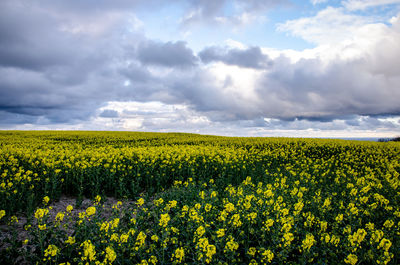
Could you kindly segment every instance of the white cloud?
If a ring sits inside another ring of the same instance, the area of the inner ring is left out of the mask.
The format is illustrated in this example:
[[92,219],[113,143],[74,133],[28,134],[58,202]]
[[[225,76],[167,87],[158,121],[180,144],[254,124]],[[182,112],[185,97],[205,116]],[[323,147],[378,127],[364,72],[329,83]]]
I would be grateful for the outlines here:
[[400,0],[345,0],[347,1],[342,1],[342,5],[348,9],[349,10],[355,11],[356,10],[363,10],[371,7],[378,6],[393,4],[399,4],[400,2]]
[[226,41],[225,39],[225,44],[230,48],[234,48],[244,50],[248,47],[247,46],[240,42],[232,39],[227,39]]
[[318,12],[316,16],[300,18],[301,19],[290,20],[282,24],[278,24],[277,30],[289,32],[295,36],[301,37],[307,41],[318,45],[335,44],[342,42],[346,40],[351,40],[354,36],[355,32],[363,26],[374,21],[372,18],[350,14],[348,14],[341,8],[328,7]]
[[313,5],[322,4],[320,3],[325,3],[329,0],[310,0]]
[[117,118],[111,118],[103,117],[100,115],[94,118],[91,122],[92,125],[97,126],[99,129],[104,128],[111,130],[129,130],[152,131],[188,131],[195,132],[203,127],[209,126],[210,122],[207,117],[202,114],[190,109],[187,105],[181,104],[167,104],[157,101],[142,102],[134,101],[121,102],[117,101],[110,101],[103,107],[98,110],[99,115],[105,111],[114,111],[120,114]]

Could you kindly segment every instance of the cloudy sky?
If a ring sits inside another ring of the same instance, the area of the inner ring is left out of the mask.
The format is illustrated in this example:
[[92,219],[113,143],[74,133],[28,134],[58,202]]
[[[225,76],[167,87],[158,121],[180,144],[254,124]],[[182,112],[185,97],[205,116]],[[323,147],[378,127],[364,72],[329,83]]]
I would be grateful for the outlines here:
[[253,136],[347,137],[392,137],[400,134],[400,0],[145,0],[0,0],[0,129],[33,129],[171,131],[224,135]]

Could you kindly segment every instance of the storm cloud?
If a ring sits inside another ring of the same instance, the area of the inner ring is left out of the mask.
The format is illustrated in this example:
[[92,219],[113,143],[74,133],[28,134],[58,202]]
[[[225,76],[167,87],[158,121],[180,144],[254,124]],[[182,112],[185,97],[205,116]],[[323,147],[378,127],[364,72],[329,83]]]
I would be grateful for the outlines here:
[[245,50],[239,49],[231,49],[215,47],[208,47],[200,52],[199,56],[204,63],[218,62],[222,62],[229,65],[236,65],[240,67],[252,68],[259,69],[267,68],[271,62],[267,55],[263,54],[259,47],[251,47]]
[[[400,57],[400,23],[398,17],[389,24],[381,24],[363,20],[356,23],[350,33],[354,38],[343,43],[336,36],[332,46],[319,41],[324,38],[324,29],[316,31],[318,20],[334,13],[338,16],[340,10],[330,10],[304,22],[293,21],[280,28],[321,45],[295,57],[282,51],[278,54],[257,45],[238,47],[214,45],[195,50],[185,39],[165,41],[147,36],[134,12],[155,5],[161,9],[166,1],[44,1],[1,1],[0,9],[0,128],[24,128],[19,126],[69,126],[96,128],[105,120],[118,129],[128,129],[135,124],[134,128],[153,130],[183,130],[196,131],[208,126],[212,132],[220,133],[228,127],[237,132],[241,128],[267,130],[304,130],[317,127],[322,130],[369,129],[395,130],[399,129],[400,69],[398,61]],[[181,23],[190,26],[192,22],[213,23],[222,18],[230,19],[239,14],[257,14],[276,5],[277,1],[237,1],[238,13],[224,13],[226,1],[189,1],[183,8]],[[150,103],[152,107],[162,106],[160,111],[129,110],[129,103],[138,105]],[[119,102],[128,109],[114,109],[109,102]],[[176,0],[171,4],[182,5],[182,1]],[[327,58],[327,49],[334,55]],[[372,40],[365,32],[373,33]],[[287,5],[287,0],[278,2]],[[309,33],[318,32],[318,37]]]
[[137,54],[137,58],[142,64],[147,65],[156,65],[170,67],[187,67],[194,66],[197,61],[197,57],[195,57],[192,50],[186,46],[186,43],[181,41],[174,43],[170,42],[164,43],[158,42],[148,41],[139,44],[136,52]]

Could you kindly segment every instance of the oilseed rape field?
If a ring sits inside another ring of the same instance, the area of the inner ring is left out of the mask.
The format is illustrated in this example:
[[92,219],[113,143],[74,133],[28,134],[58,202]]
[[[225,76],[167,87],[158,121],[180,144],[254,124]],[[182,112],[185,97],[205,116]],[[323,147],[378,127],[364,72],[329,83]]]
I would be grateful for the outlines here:
[[400,264],[400,144],[395,142],[384,143],[337,140],[282,138],[235,138],[175,133],[29,131],[0,131],[0,264],[265,264]]

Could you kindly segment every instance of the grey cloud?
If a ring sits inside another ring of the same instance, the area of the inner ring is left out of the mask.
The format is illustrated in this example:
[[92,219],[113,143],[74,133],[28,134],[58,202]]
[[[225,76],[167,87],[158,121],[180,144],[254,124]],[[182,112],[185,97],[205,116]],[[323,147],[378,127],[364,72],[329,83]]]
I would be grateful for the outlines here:
[[[232,1],[222,0],[173,0],[169,1],[159,0],[116,0],[112,1],[102,0],[97,1],[93,0],[80,1],[58,0],[60,1],[44,0],[33,0],[29,2],[22,2],[22,7],[30,7],[34,5],[44,6],[58,12],[67,12],[75,14],[92,14],[106,12],[119,12],[129,10],[146,10],[149,12],[160,10],[166,6],[177,5],[183,7],[186,15],[182,20],[183,25],[187,25],[198,22],[209,23],[219,23],[221,18],[234,24],[242,23],[236,18],[245,13],[259,14],[273,7],[280,5],[290,5],[290,0],[236,0]],[[226,14],[225,10],[228,4],[236,6],[239,10],[234,14]]]
[[138,63],[136,63],[138,64],[132,63],[125,67],[121,67],[119,70],[120,74],[128,78],[131,82],[136,83],[145,83],[154,80],[154,78],[152,74],[144,67]]
[[[139,8],[152,9],[159,8],[166,4],[166,2],[162,0],[116,0],[112,1],[104,0],[92,0],[78,1],[60,0],[56,1],[48,0],[33,0],[29,2],[39,5],[45,6],[54,10],[61,11],[65,12],[66,11],[85,14],[90,13],[97,13],[107,11],[111,11],[130,10]],[[25,5],[30,5],[25,2]]]
[[105,118],[118,118],[119,116],[119,115],[118,111],[113,110],[109,109],[106,109],[101,112],[99,116]]
[[193,51],[187,47],[185,42],[181,41],[175,42],[176,43],[170,42],[164,43],[151,41],[147,41],[139,44],[136,51],[138,60],[142,63],[146,65],[156,65],[170,67],[188,67],[193,66],[197,63],[197,58],[193,55]]
[[[34,2],[14,1],[2,1],[0,5],[0,73],[0,110],[11,115],[22,115],[25,121],[29,120],[26,116],[31,116],[32,123],[44,122],[55,123],[77,122],[88,119],[95,114],[96,110],[109,99],[123,97],[124,92],[115,93],[115,89],[122,85],[121,74],[117,72],[123,51],[118,45],[125,45],[121,36],[114,34],[112,28],[108,28],[101,34],[90,36],[63,30],[66,18],[64,13],[55,13],[47,6],[37,7]],[[120,19],[119,26],[123,26],[125,21]],[[131,39],[126,40],[131,43]]]
[[272,70],[267,73],[258,85],[257,92],[260,98],[264,98],[267,104],[261,107],[264,113],[271,117],[284,119],[297,117],[302,119],[317,120],[331,120],[337,117],[352,115],[373,115],[387,113],[400,114],[400,108],[396,99],[400,97],[400,91],[396,89],[400,76],[396,77],[377,75],[365,69],[366,59],[347,61],[334,61],[323,69],[321,61],[314,59],[305,59],[293,64],[284,58],[278,58],[274,63]]
[[[274,129],[306,129],[314,126],[328,130],[348,128],[350,126],[360,128],[399,128],[399,124],[379,120],[379,116],[400,115],[399,98],[400,71],[396,60],[400,51],[397,42],[385,42],[384,48],[389,54],[382,52],[379,47],[357,60],[334,60],[327,64],[318,59],[304,59],[294,63],[283,56],[271,61],[257,46],[244,50],[209,47],[198,54],[204,63],[220,61],[226,64],[252,68],[262,74],[262,78],[256,82],[255,100],[245,97],[241,91],[230,91],[229,87],[235,86],[234,79],[228,75],[222,83],[203,65],[197,63],[198,59],[184,42],[169,42],[165,43],[149,40],[139,33],[122,36],[121,31],[126,25],[126,19],[122,14],[111,28],[106,27],[100,34],[91,35],[61,30],[66,18],[60,13],[47,9],[49,5],[57,5],[56,1],[42,1],[43,5],[40,9],[35,2],[25,2],[27,6],[23,9],[14,1],[0,2],[0,124],[53,124],[78,124],[98,116],[98,110],[109,101],[160,101],[167,104],[182,104],[190,107],[190,111],[203,115],[216,124],[237,124],[243,127],[260,127]],[[205,1],[192,3],[215,15],[221,15],[220,5]],[[97,12],[107,12],[110,2],[101,1]],[[152,69],[153,65],[169,67],[160,74]],[[116,115],[111,109],[99,114],[110,117]],[[181,118],[177,117],[173,126],[184,126]],[[80,5],[75,1],[58,1],[66,5]],[[259,1],[251,1],[248,8],[256,7]],[[159,113],[155,113],[151,123],[156,124]],[[263,117],[275,118],[269,122],[264,122]],[[371,118],[356,119],[360,115]],[[121,11],[123,6],[128,1],[121,1]],[[169,126],[167,121],[160,126]],[[137,115],[146,115],[138,111]]]
[[[217,1],[213,0],[204,0],[200,1],[196,0],[190,0],[189,2],[190,4],[189,9],[186,15],[181,22],[185,25],[188,25],[199,22],[202,22],[214,24],[218,24],[228,22],[231,24],[242,24],[243,22],[240,18],[241,15],[246,14],[260,15],[264,11],[276,6],[280,5],[284,6],[290,4],[289,0],[237,0],[233,1],[221,0]],[[239,7],[239,11],[234,14],[226,14],[225,8],[228,3],[233,5]]]
[[39,70],[49,66],[61,63],[65,63],[75,56],[68,56],[69,47],[65,45],[65,49],[60,49],[60,44],[64,42],[62,35],[58,34],[54,28],[55,21],[50,17],[45,18],[39,13],[28,14],[22,9],[16,6],[10,5],[6,5],[7,2],[1,4],[0,19],[0,65],[18,67]]
[[259,69],[263,69],[269,67],[271,63],[271,61],[267,55],[263,54],[259,47],[251,47],[247,49],[243,50],[239,49],[233,49],[221,48],[213,46],[206,48],[199,53],[199,56],[204,63],[209,63],[219,61],[229,65],[236,65],[242,67]]
[[352,120],[347,120],[344,122],[348,125],[353,126],[360,126],[360,121],[356,119],[350,119]]
[[21,117],[24,123],[35,123],[47,121],[49,123],[62,123],[86,120],[93,114],[96,108],[95,99],[84,100],[81,98],[80,89],[73,89],[64,87],[50,82],[37,73],[23,71],[16,69],[0,69],[0,75],[6,77],[0,81],[0,111],[8,114],[5,118],[5,120],[12,116],[16,117],[16,123],[21,123]]
[[40,117],[38,116],[27,115],[15,113],[11,113],[7,111],[1,110],[0,111],[0,126],[7,128],[7,126],[10,126],[18,124],[33,124],[37,123]]

